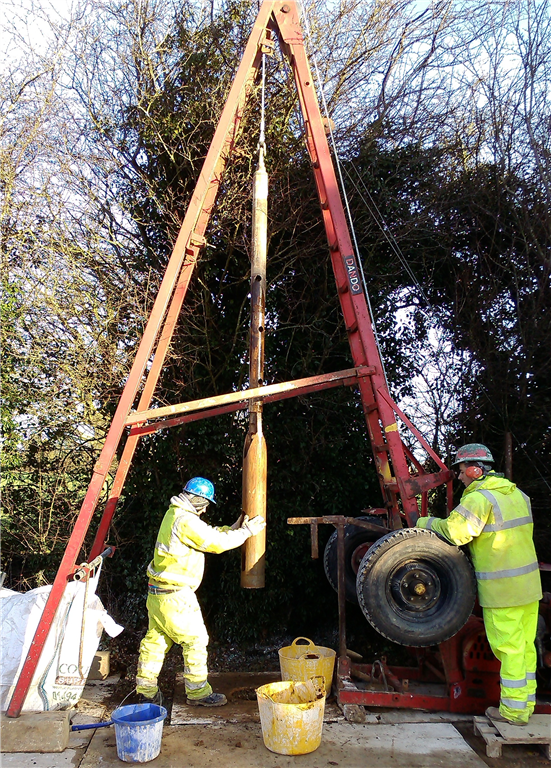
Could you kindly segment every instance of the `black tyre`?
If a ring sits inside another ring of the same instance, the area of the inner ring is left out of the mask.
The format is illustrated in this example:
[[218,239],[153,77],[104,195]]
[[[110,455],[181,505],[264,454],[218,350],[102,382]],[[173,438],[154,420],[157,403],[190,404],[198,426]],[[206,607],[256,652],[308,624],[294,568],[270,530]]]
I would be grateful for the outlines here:
[[357,573],[357,591],[360,607],[369,623],[381,634],[394,642],[408,646],[424,647],[440,643],[456,634],[466,622],[473,609],[476,593],[475,575],[469,560],[462,550],[446,542],[434,533],[423,529],[409,528],[391,532],[380,539],[371,547],[362,560]]
[[[345,596],[347,601],[357,604],[358,600],[356,592],[356,575],[360,564],[367,551],[377,539],[384,535],[384,529],[380,534],[354,525],[346,525],[345,530],[344,542],[345,552]],[[327,579],[335,591],[338,591],[337,531],[335,530],[327,542],[324,553],[324,568]],[[378,516],[367,516],[357,518],[385,528],[383,521]]]

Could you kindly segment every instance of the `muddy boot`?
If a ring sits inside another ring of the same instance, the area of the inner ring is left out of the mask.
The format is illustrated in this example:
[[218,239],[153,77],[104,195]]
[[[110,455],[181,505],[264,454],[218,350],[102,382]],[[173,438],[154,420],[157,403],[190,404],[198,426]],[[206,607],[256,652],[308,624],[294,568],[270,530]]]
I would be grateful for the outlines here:
[[521,726],[527,725],[529,723],[525,722],[517,721],[506,718],[500,713],[498,707],[488,707],[485,712],[486,717],[487,717],[491,720],[498,722],[507,723],[512,725]]
[[194,706],[217,707],[227,704],[227,699],[224,694],[212,692],[211,694],[205,697],[197,699],[193,699],[187,698],[187,704],[190,706]]

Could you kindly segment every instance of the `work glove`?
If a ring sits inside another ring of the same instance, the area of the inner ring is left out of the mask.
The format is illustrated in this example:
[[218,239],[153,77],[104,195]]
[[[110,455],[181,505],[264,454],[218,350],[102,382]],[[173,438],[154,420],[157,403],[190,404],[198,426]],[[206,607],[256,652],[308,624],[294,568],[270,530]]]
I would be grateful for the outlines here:
[[242,526],[244,516],[242,512],[239,517],[230,528],[232,530],[236,530],[241,528]]
[[266,522],[262,516],[258,515],[250,519],[249,519],[248,515],[245,515],[243,521],[242,528],[247,530],[249,532],[249,536],[254,536],[264,530],[266,526]]

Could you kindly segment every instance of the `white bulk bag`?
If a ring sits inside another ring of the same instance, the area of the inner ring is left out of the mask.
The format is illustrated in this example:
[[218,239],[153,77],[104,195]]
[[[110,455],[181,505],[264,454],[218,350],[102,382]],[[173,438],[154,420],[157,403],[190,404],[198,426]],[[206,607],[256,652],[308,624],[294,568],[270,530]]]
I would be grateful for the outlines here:
[[[67,584],[56,613],[23,707],[22,711],[64,710],[73,707],[80,697],[104,628],[112,638],[124,630],[107,613],[95,592],[101,567],[97,571],[90,580],[87,591],[85,581],[72,581]],[[1,639],[2,655],[0,667],[0,711],[7,709],[51,589],[51,585],[22,593],[0,588]],[[85,594],[87,602],[86,613],[84,607]]]

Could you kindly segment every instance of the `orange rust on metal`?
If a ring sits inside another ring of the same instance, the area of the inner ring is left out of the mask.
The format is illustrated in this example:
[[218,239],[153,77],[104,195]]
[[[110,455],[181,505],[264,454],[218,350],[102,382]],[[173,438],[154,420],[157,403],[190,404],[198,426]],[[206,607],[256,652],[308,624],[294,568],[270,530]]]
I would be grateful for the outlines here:
[[259,387],[196,400],[170,406],[138,412],[131,413],[126,420],[126,424],[135,424],[151,419],[199,410],[227,404],[242,401],[293,390],[295,394],[299,394],[298,390],[305,388],[318,383],[331,382],[350,379],[355,380],[368,374],[375,369],[363,365],[360,369],[354,368],[328,374]]
[[431,489],[439,486],[445,483],[452,482],[455,476],[453,471],[447,469],[436,473],[424,474],[417,476],[413,476],[407,479],[398,478],[399,491],[408,498],[412,498]]
[[382,534],[389,532],[388,528],[368,522],[359,518],[344,516],[323,516],[319,517],[295,517],[287,519],[287,523],[292,525],[307,524],[313,525],[326,524],[332,524],[336,526],[341,525],[353,525]]
[[318,559],[319,555],[319,544],[318,529],[318,525],[317,521],[313,521],[310,523],[311,541],[311,555],[312,559]]
[[[132,426],[130,430],[130,436],[150,434],[156,431],[178,425],[248,408],[248,401],[232,403],[188,414],[143,425],[139,423]],[[302,386],[298,389],[294,388],[274,394],[261,397],[265,404],[291,398],[300,395],[304,395],[330,388],[341,386],[353,386],[358,383],[360,376],[369,375],[375,371],[366,367],[359,369],[362,373],[352,377],[337,378],[333,377],[329,380],[324,380],[324,375],[308,379],[314,383]]]
[[[253,186],[251,283],[251,313],[249,359],[249,382],[254,387],[262,386],[264,375],[264,353],[268,205],[268,177],[264,163],[264,147],[260,146],[258,167],[254,175]],[[242,510],[250,519],[260,516],[266,519],[267,464],[267,448],[262,423],[263,400],[259,398],[249,401],[249,426],[244,446],[242,486]],[[265,587],[265,564],[266,530],[246,540],[242,547],[241,586],[251,590]]]
[[[267,460],[266,442],[263,434],[249,432],[246,438],[244,453],[243,476],[243,510],[251,518],[259,514],[266,518],[266,494]],[[245,588],[254,589],[264,587],[265,567],[266,529],[255,536],[248,539],[242,547],[241,586]]]

